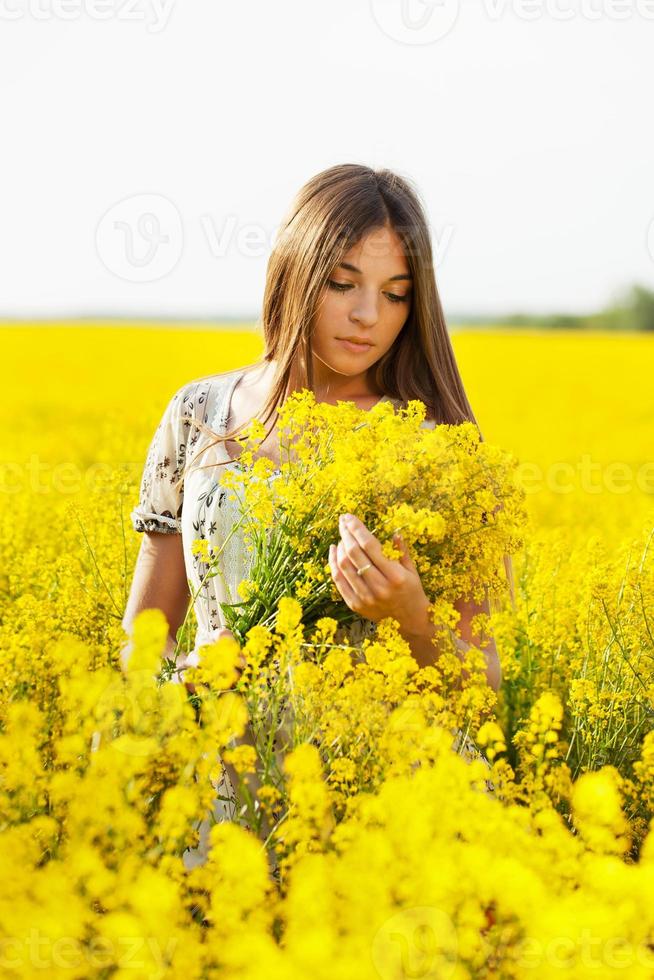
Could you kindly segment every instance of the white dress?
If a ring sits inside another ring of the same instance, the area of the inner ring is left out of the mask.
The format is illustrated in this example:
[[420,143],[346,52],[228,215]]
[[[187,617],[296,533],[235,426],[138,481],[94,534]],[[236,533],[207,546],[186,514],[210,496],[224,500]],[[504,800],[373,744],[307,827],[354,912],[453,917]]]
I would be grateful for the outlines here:
[[[197,622],[195,649],[209,642],[226,620],[219,603],[239,602],[238,585],[249,573],[251,556],[245,547],[242,528],[229,535],[238,519],[238,501],[228,499],[232,492],[218,485],[223,469],[241,465],[230,457],[222,442],[198,457],[201,468],[193,467],[181,486],[176,486],[183,469],[212,438],[194,423],[202,422],[217,434],[225,434],[229,421],[232,393],[244,369],[193,381],[182,386],[171,398],[155,431],[147,455],[141,481],[139,502],[130,515],[133,528],[139,532],[181,533],[187,577],[194,597],[193,609]],[[199,538],[224,548],[215,569],[220,573],[206,580],[207,565],[192,550],[193,541]],[[351,625],[369,633],[372,624],[365,619]],[[383,396],[380,400],[401,404],[398,400]],[[276,478],[280,471],[275,469],[270,478]]]
[[[237,370],[192,381],[178,389],[167,404],[149,446],[141,480],[139,501],[129,517],[136,532],[181,533],[185,565],[197,624],[194,653],[214,639],[216,631],[226,623],[220,603],[239,601],[238,586],[248,576],[251,558],[245,546],[242,529],[233,533],[223,550],[217,566],[218,574],[205,581],[207,566],[192,550],[193,541],[204,538],[220,547],[226,541],[238,517],[238,500],[229,500],[230,492],[218,483],[223,469],[239,465],[229,454],[221,442],[199,457],[202,466],[219,462],[225,465],[193,468],[180,486],[178,482],[184,468],[212,438],[195,424],[199,421],[218,434],[225,434],[229,421],[232,391],[245,371]],[[215,798],[212,817],[199,823],[200,841],[198,847],[184,853],[184,864],[190,868],[204,861],[208,852],[208,833],[213,821],[235,818],[235,804]],[[352,643],[374,633],[375,623],[358,617],[346,630]],[[234,797],[230,773],[236,779],[231,767],[226,765],[222,778],[215,786],[220,795]],[[402,404],[399,400],[384,396],[379,401],[390,401],[397,407]],[[237,743],[251,742],[251,729]],[[422,427],[434,427],[434,420],[425,420]],[[281,471],[275,470],[269,478],[274,480]]]

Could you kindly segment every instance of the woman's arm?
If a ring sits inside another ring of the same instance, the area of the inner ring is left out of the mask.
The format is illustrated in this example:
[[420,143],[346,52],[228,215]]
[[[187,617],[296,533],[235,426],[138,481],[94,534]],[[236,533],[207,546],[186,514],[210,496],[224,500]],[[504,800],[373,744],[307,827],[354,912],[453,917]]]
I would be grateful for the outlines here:
[[[494,691],[498,692],[502,680],[501,667],[494,639],[491,637],[483,647],[473,642],[472,619],[478,613],[491,613],[488,597],[480,604],[462,597],[453,604],[461,616],[458,626],[458,635],[454,636],[459,658],[464,664],[466,653],[470,646],[476,646],[484,652],[487,664],[486,678],[488,683]],[[424,630],[419,633],[407,633],[402,631],[402,635],[410,645],[414,656],[421,667],[433,664],[444,651],[451,648],[449,638],[438,644],[432,642],[437,630],[434,624],[426,620]]]
[[489,684],[496,693],[501,685],[502,678],[500,661],[494,638],[490,637],[485,645],[481,646],[473,640],[473,632],[471,622],[474,616],[481,612],[490,615],[490,605],[487,597],[479,604],[465,599],[461,599],[454,603],[456,609],[460,612],[461,616],[458,626],[458,630],[461,636],[457,640],[457,646],[463,655],[461,659],[465,662],[465,647],[461,646],[461,641],[470,646],[476,646],[483,651],[486,658],[487,666],[486,677]]
[[[163,657],[172,657],[177,641],[177,632],[183,622],[187,612],[190,595],[183,554],[182,535],[176,533],[144,532],[140,550],[136,562],[131,587],[122,622],[126,633],[131,634],[133,621],[138,613],[147,608],[158,608],[162,610],[169,624],[169,632]],[[120,651],[121,665],[125,670],[131,654],[131,641]]]

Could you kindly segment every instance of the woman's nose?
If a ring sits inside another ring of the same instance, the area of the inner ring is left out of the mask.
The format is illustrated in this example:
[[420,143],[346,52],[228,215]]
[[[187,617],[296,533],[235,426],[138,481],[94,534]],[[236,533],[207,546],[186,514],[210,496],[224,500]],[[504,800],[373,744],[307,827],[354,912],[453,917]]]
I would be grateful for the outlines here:
[[373,296],[364,297],[360,296],[355,304],[351,314],[352,319],[367,325],[375,325],[379,315],[377,298]]

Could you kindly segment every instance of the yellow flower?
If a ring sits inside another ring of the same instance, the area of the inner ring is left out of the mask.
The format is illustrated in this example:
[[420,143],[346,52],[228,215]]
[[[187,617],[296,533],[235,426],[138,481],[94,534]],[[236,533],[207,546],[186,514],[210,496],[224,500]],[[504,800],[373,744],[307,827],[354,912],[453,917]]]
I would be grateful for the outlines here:
[[199,557],[201,561],[206,562],[210,561],[209,544],[209,540],[197,538],[192,541],[191,549],[192,554]]
[[243,744],[224,751],[223,756],[225,762],[232,764],[237,772],[241,774],[255,771],[257,757],[256,750],[251,745]]
[[276,629],[277,633],[283,636],[287,636],[295,631],[300,623],[302,612],[302,607],[298,601],[290,597],[284,597],[279,600],[278,612],[276,622]]
[[187,679],[192,682],[207,683],[213,690],[224,690],[231,687],[237,680],[239,675],[237,668],[240,664],[241,658],[241,647],[236,639],[230,636],[225,636],[212,643],[201,647],[200,662],[198,666],[187,671]]

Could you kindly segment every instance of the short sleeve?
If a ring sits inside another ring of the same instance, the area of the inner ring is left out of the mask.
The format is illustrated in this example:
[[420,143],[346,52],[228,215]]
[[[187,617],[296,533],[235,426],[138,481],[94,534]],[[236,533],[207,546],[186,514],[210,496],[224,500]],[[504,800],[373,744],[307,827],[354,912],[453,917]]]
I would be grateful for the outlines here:
[[180,481],[189,455],[188,451],[198,439],[201,430],[193,424],[197,418],[206,418],[207,386],[193,381],[177,390],[168,403],[151,440],[147,453],[141,479],[138,505],[132,510],[130,517],[134,530],[138,532],[152,531],[164,533],[181,533],[181,520],[183,501],[183,481]]

